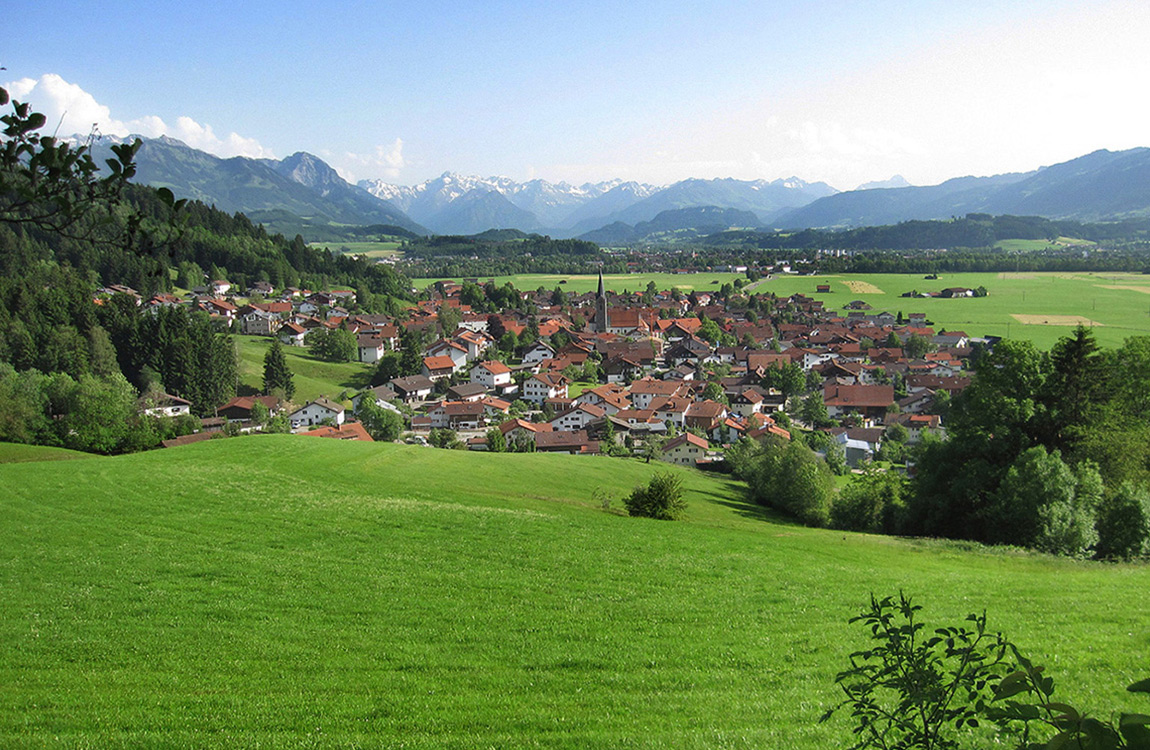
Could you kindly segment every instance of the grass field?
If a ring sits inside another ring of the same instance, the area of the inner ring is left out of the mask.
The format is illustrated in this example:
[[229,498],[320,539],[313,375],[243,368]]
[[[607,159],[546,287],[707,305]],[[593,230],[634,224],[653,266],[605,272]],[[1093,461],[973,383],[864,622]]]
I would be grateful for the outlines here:
[[91,458],[92,454],[85,453],[62,448],[6,443],[0,443],[0,464],[15,463],[69,460]]
[[591,495],[599,487],[618,498],[652,473],[654,465],[606,458],[513,454],[485,455],[288,436],[251,436],[129,456],[70,462],[66,474],[26,463],[0,465],[0,588],[0,747],[309,747],[832,748],[849,744],[846,721],[815,722],[838,697],[831,681],[850,651],[866,645],[861,629],[845,624],[873,592],[906,590],[926,606],[929,623],[950,623],[981,609],[1056,677],[1060,698],[1104,711],[1146,708],[1123,687],[1150,672],[1149,568],[1068,561],[799,528],[744,504],[734,484],[684,469],[690,518],[672,523],[633,519],[600,510]]
[[375,258],[393,257],[402,255],[398,248],[402,245],[399,240],[382,242],[373,241],[355,242],[348,241],[332,242],[311,242],[309,246],[319,248],[325,248],[337,251],[342,251],[346,254]]
[[[783,297],[798,292],[822,300],[828,308],[839,310],[854,299],[864,300],[877,311],[925,312],[937,329],[961,330],[972,336],[993,335],[1028,339],[1045,349],[1073,331],[1078,320],[1095,321],[1094,335],[1101,344],[1115,346],[1131,335],[1150,335],[1150,275],[1114,273],[977,273],[969,274],[942,274],[938,280],[926,280],[920,275],[878,274],[803,277],[779,276],[756,287],[755,292],[773,291]],[[903,299],[899,295],[910,290],[935,291],[950,287],[988,288],[988,298],[932,299]],[[817,284],[831,284],[832,294],[815,294]],[[1051,324],[1036,323],[1047,319]]]
[[[871,304],[875,311],[925,312],[937,329],[962,330],[973,336],[991,335],[1028,339],[1045,349],[1073,331],[1077,319],[1096,321],[1095,334],[1101,344],[1115,347],[1131,335],[1150,335],[1150,276],[1130,273],[1081,273],[988,273],[944,274],[937,280],[925,280],[921,275],[875,274],[811,276],[780,276],[754,284],[754,293],[772,291],[784,297],[797,292],[819,298],[830,308],[840,310],[848,303],[859,298]],[[652,279],[660,289],[679,288],[716,291],[720,285],[738,279],[739,274],[636,274],[604,276],[606,286],[616,291],[642,291]],[[554,288],[562,280],[568,281],[560,287],[569,292],[594,291],[597,283],[597,276],[522,275],[495,279],[500,284],[510,280],[519,289]],[[900,294],[913,290],[932,291],[953,287],[988,288],[989,297],[973,299],[901,299]],[[1053,321],[1050,325],[1020,323],[1016,315]],[[834,293],[816,295],[816,285],[829,283]],[[431,278],[415,282],[423,287],[434,282]]]
[[1031,240],[1023,239],[1014,239],[1000,240],[995,243],[995,248],[1009,252],[1019,252],[1023,253],[1039,251],[1051,248],[1083,246],[1082,247],[1095,246],[1095,242],[1076,238],[1060,237],[1053,241],[1042,239]]
[[[746,278],[744,274],[725,273],[671,274],[665,273],[649,274],[604,274],[604,285],[609,290],[617,292],[642,292],[652,279],[660,290],[677,287],[686,292],[694,290],[703,291],[718,291],[722,284],[732,282],[737,278]],[[498,286],[510,282],[519,290],[531,290],[540,287],[551,290],[557,287],[568,293],[583,293],[597,290],[598,275],[569,275],[521,274],[512,276],[501,276],[493,278]],[[413,283],[419,288],[424,288],[441,279],[414,279]],[[487,276],[480,281],[486,282]]]
[[[305,348],[285,346],[283,350],[292,373],[296,391],[293,401],[301,405],[322,395],[335,400],[344,390],[358,391],[367,387],[372,371],[372,365],[357,362],[341,363],[332,363],[313,357]],[[271,339],[266,337],[237,335],[232,338],[236,343],[240,361],[239,373],[242,385],[255,391],[262,391],[263,365],[265,355],[271,344]]]

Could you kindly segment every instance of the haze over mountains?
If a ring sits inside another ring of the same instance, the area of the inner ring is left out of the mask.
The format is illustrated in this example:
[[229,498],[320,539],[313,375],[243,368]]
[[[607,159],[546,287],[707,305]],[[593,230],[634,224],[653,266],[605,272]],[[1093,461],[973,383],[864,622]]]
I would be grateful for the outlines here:
[[[934,186],[910,186],[899,176],[842,193],[823,182],[810,183],[796,177],[784,180],[688,179],[666,186],[612,180],[575,186],[538,179],[521,183],[506,177],[483,178],[449,173],[410,187],[369,179],[352,186],[320,158],[301,151],[282,160],[216,157],[167,137],[144,140],[137,157],[137,181],[171,188],[177,196],[200,200],[231,212],[239,211],[279,232],[283,227],[388,224],[421,234],[473,234],[494,228],[512,228],[564,237],[581,236],[605,244],[647,241],[689,229],[716,231],[731,227],[788,229],[852,227],[888,224],[914,219],[943,219],[968,213],[1019,214],[1092,221],[1150,215],[1150,149],[1139,148],[1116,152],[1101,150],[1070,161],[1028,172],[981,177],[959,177]],[[104,139],[95,149],[101,161],[114,139]]]

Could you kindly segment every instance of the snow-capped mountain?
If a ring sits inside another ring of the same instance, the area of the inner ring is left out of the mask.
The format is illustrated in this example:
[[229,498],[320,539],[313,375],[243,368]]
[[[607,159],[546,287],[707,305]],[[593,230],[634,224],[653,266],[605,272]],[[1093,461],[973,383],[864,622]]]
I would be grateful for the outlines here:
[[[370,193],[399,207],[416,220],[436,230],[437,220],[450,205],[466,197],[496,192],[517,208],[534,215],[534,225],[530,227],[517,226],[522,229],[565,228],[574,223],[570,217],[583,206],[623,185],[618,179],[574,186],[564,182],[552,183],[540,178],[521,183],[506,177],[476,177],[447,172],[441,176],[413,186],[394,185],[378,180],[362,180],[358,185]],[[659,188],[631,183],[625,184],[637,186],[630,191],[636,200],[651,194]],[[451,224],[458,227],[458,217],[453,212]]]

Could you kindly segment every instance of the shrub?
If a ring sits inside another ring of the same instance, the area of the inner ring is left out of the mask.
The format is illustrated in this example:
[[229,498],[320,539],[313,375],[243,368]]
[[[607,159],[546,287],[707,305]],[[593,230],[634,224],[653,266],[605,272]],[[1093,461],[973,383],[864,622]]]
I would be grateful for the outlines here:
[[[1055,681],[1000,633],[988,633],[986,614],[966,616],[966,625],[928,630],[916,617],[921,608],[900,592],[897,602],[892,596],[879,600],[872,595],[869,609],[849,621],[862,623],[871,631],[872,648],[850,654],[850,667],[835,677],[846,698],[821,716],[821,723],[846,705],[855,721],[853,749],[880,748],[956,750],[984,718],[1002,730],[994,745],[1008,738],[1027,750],[1077,748],[1096,750],[1139,750],[1150,747],[1150,715],[1120,713],[1115,721],[1098,720],[1054,697]],[[1129,692],[1150,693],[1150,678],[1129,685]]]
[[748,483],[749,494],[754,502],[776,508],[792,515],[805,524],[813,526],[826,526],[830,520],[830,511],[833,494],[833,479],[827,465],[798,440],[791,442],[772,436],[759,441],[742,440],[729,452],[727,458],[735,474]]
[[1100,507],[1097,522],[1098,539],[1097,556],[1104,558],[1131,559],[1150,555],[1150,492],[1144,487],[1124,481],[1113,496]]
[[831,512],[831,527],[838,529],[874,533],[896,534],[901,532],[905,525],[907,487],[908,483],[905,477],[895,471],[886,471],[870,465],[862,474],[854,476],[834,502]]
[[666,520],[674,520],[680,517],[686,509],[686,502],[682,495],[681,478],[670,472],[659,472],[653,476],[646,487],[636,487],[631,494],[623,500],[629,515]]

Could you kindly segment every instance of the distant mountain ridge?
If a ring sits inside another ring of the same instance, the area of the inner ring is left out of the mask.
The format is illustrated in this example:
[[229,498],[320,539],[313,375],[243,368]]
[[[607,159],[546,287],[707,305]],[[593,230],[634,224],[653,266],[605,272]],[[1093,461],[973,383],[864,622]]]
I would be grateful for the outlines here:
[[[577,235],[610,224],[620,222],[632,225],[650,221],[664,211],[695,207],[721,207],[753,212],[760,220],[838,192],[826,183],[809,183],[798,178],[746,181],[729,178],[684,180],[665,187],[616,180],[575,186],[538,180],[522,183],[503,177],[480,178],[449,173],[410,187],[390,184],[379,180],[362,180],[359,185],[375,196],[388,200],[409,213],[413,219],[439,231],[448,206],[474,192],[498,192],[513,206],[534,216],[534,225],[505,224],[523,229],[541,230],[564,236]],[[506,223],[515,220],[509,211],[500,216]],[[480,231],[484,228],[476,224],[469,230]],[[521,213],[519,221],[528,221]]]
[[[1150,216],[1150,148],[1096,152],[1029,172],[955,178],[933,186],[907,186],[900,176],[841,193],[823,182],[810,183],[798,178],[771,180],[687,179],[665,187],[614,180],[579,185],[535,179],[522,183],[506,177],[481,178],[450,173],[409,187],[372,180],[351,185],[319,157],[300,151],[284,159],[219,158],[167,137],[145,139],[137,157],[137,182],[170,188],[179,197],[195,199],[267,224],[272,231],[315,233],[342,232],[347,225],[393,225],[418,234],[475,234],[490,229],[515,229],[561,237],[589,236],[616,238],[641,232],[645,236],[691,229],[681,223],[693,219],[709,230],[723,223],[712,211],[727,209],[749,213],[726,221],[728,226],[761,226],[779,229],[830,228],[887,225],[915,219],[943,219],[973,213],[1029,215],[1086,221]],[[94,154],[99,162],[110,156],[110,145],[125,139],[106,137],[97,142]],[[660,215],[693,208],[705,211]]]
[[1070,219],[1086,221],[1150,216],[1150,148],[1136,148],[1117,152],[1101,150],[1061,163],[1024,173],[1002,174],[989,177],[959,177],[934,186],[859,190],[845,192],[818,200],[777,217],[774,223],[780,228],[820,228],[874,226],[913,220],[943,219],[973,213],[1035,215],[1053,219]]
[[577,239],[595,242],[601,245],[619,245],[640,242],[664,242],[690,240],[735,228],[750,229],[761,227],[763,222],[753,212],[731,208],[712,206],[699,206],[662,211],[649,221],[642,221],[632,226],[619,221],[581,235]]
[[695,207],[716,207],[737,209],[755,214],[760,223],[771,219],[782,211],[805,205],[817,199],[838,193],[833,187],[821,182],[811,183],[793,177],[788,179],[743,181],[725,177],[710,180],[692,179],[680,181],[606,217],[583,221],[574,227],[575,231],[593,229],[592,224],[605,218],[612,223],[637,224],[650,221],[664,211]]
[[[162,136],[154,139],[144,138],[136,157],[136,181],[158,187],[168,187],[178,196],[198,200],[228,212],[243,212],[256,221],[275,218],[285,212],[294,216],[331,223],[360,225],[371,224],[395,225],[421,235],[428,231],[396,207],[343,180],[331,167],[317,157],[303,152],[296,153],[281,161],[240,157],[223,159],[191,147],[178,140]],[[110,154],[110,146],[119,140],[105,137],[94,148],[95,155],[100,162]]]
[[[373,195],[390,202],[407,212],[415,219],[438,231],[450,232],[443,224],[445,217],[451,224],[459,215],[458,210],[449,209],[451,205],[466,198],[469,203],[475,201],[473,194],[498,193],[518,212],[506,208],[491,216],[509,222],[519,220],[520,224],[502,224],[526,230],[567,228],[571,225],[570,215],[623,184],[619,179],[576,186],[563,182],[552,183],[539,179],[521,183],[505,177],[475,177],[446,172],[440,176],[412,186],[395,185],[379,180],[361,180],[358,185]],[[653,186],[627,183],[636,187],[630,193],[640,199],[659,189]],[[474,225],[469,230],[476,232],[493,227]],[[494,209],[495,201],[488,199],[487,203]],[[523,211],[531,215],[529,220]]]

